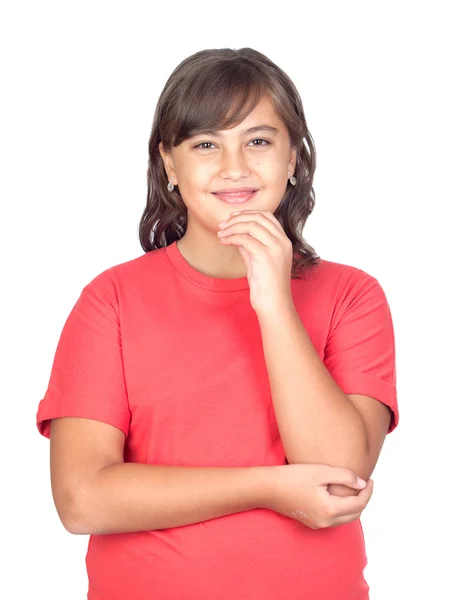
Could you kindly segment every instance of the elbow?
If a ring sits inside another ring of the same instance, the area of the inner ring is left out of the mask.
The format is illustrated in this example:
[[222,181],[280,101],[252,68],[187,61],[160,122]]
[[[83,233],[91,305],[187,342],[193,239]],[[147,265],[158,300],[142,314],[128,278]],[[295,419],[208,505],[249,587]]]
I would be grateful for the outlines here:
[[345,468],[350,470],[359,477],[367,481],[370,477],[375,467],[375,463],[368,449],[367,440],[352,450],[351,452],[349,448],[341,454],[336,447],[334,453],[329,454],[323,453],[322,454],[314,453],[297,452],[286,455],[285,460],[285,464],[304,464],[308,463],[315,464],[325,464],[334,467]]
[[83,507],[81,506],[81,502],[72,497],[64,502],[64,506],[62,503],[55,503],[58,515],[63,526],[70,533],[76,535],[86,535],[90,533],[85,522],[85,516]]
[[65,519],[67,520],[62,521],[62,523],[65,529],[70,533],[74,535],[86,535],[89,533],[81,527],[79,526],[79,522],[74,520],[69,520]]
[[69,517],[62,521],[63,525],[68,532],[74,535],[90,535],[91,532],[82,519],[79,515],[73,515]]
[[70,533],[78,535],[89,535],[109,533],[109,529],[107,509],[103,503],[99,501],[95,487],[85,484],[83,487],[79,486],[76,493],[72,497],[73,499],[67,512],[66,523],[65,527]]
[[[312,452],[307,453],[298,449],[294,452],[289,452],[286,456],[286,462],[289,464],[301,464],[305,463],[325,464],[334,467],[349,469],[357,476],[366,481],[370,478],[375,466],[375,461],[369,449],[369,443],[367,435],[362,435],[353,447],[349,445],[342,448],[342,451],[336,446],[330,449],[329,453],[324,452],[321,454]],[[329,483],[328,487],[329,493],[339,496],[346,496],[357,495],[360,490],[336,483]]]

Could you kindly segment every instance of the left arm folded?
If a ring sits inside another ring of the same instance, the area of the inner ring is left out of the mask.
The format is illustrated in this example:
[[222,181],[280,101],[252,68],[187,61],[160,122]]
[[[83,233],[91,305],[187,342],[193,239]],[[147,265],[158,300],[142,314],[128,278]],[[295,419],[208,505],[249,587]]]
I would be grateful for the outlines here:
[[[395,344],[392,317],[385,293],[377,279],[361,271],[361,278],[354,290],[354,297],[337,327],[330,335],[326,349],[324,362],[330,373],[349,399],[360,416],[365,429],[367,444],[367,454],[359,457],[360,466],[355,467],[357,474],[365,480],[369,479],[377,463],[386,435],[394,430],[399,421],[399,415],[396,390]],[[351,489],[344,486],[330,486],[330,491],[338,495],[350,495]]]

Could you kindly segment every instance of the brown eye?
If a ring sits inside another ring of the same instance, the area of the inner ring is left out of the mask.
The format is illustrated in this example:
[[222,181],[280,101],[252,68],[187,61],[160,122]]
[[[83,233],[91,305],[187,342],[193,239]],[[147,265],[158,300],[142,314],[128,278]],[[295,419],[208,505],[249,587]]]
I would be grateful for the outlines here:
[[[258,147],[263,147],[271,144],[272,143],[268,140],[263,139],[259,138],[255,138],[250,142],[253,146]],[[213,143],[209,142],[201,142],[193,147],[194,149],[207,150],[211,148],[201,147],[204,146],[210,146],[214,145]],[[258,144],[254,144],[254,142],[263,142],[263,145],[262,143]]]
[[201,148],[201,146],[206,145],[204,144],[211,145],[213,144],[210,142],[203,142],[199,144],[194,146],[195,149],[199,149],[198,148],[202,150],[206,149],[210,149],[208,148]]
[[[255,139],[251,141],[253,142],[257,141],[264,142],[266,143],[263,145],[270,145],[271,143],[270,141],[259,138],[257,138]],[[259,146],[262,146],[262,144],[259,144]],[[253,145],[255,145],[254,143]]]

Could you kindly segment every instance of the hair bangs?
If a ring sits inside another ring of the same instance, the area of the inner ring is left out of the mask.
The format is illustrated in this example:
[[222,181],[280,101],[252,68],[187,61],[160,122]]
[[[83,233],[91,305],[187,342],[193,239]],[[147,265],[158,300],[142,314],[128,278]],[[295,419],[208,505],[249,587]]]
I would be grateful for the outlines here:
[[180,122],[175,124],[175,130],[173,134],[174,146],[189,138],[208,130],[223,130],[231,128],[244,120],[254,109],[268,90],[263,80],[252,69],[229,62],[226,68],[214,73],[207,72],[196,82],[187,99],[179,98],[185,108]]

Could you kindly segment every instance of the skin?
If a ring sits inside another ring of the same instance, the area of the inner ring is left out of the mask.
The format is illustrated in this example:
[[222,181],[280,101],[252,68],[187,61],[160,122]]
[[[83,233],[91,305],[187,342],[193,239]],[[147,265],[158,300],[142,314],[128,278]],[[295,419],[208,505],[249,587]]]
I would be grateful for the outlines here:
[[[219,223],[228,219],[234,211],[246,210],[275,211],[284,197],[289,177],[294,173],[296,161],[296,148],[291,146],[287,128],[276,112],[270,98],[266,95],[244,120],[233,128],[220,131],[221,135],[202,134],[186,140],[166,154],[160,142],[159,150],[163,159],[168,180],[173,176],[173,184],[179,186],[179,190],[187,209],[187,229],[183,237],[177,241],[178,249],[187,261],[200,272],[213,277],[224,278],[246,277],[248,270],[236,245],[225,246],[218,240]],[[259,190],[251,200],[242,205],[229,205],[210,193],[219,189],[246,186],[253,187]],[[243,135],[242,130],[266,123],[279,130],[276,134],[266,131]]]

